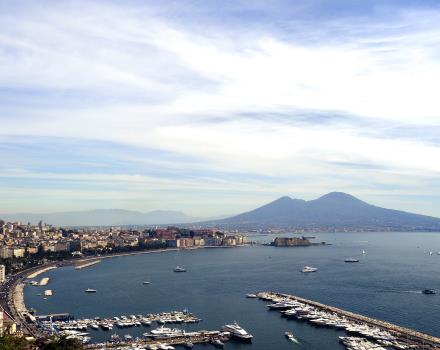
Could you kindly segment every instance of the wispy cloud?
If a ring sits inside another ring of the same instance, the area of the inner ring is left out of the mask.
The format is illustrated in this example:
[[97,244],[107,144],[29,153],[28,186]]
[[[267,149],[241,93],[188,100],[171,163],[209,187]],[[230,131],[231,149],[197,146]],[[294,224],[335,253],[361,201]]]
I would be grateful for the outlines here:
[[[208,4],[171,2],[166,6],[155,1],[119,3],[95,1],[47,1],[22,7],[19,2],[0,5],[0,153],[2,157],[0,193],[6,199],[0,212],[35,208],[45,193],[52,199],[58,194],[63,208],[79,207],[81,203],[70,199],[99,197],[91,203],[98,207],[108,206],[111,198],[124,207],[140,209],[158,207],[188,210],[193,215],[209,215],[231,211],[226,201],[234,202],[237,212],[284,193],[308,197],[330,190],[346,190],[374,200],[385,194],[421,196],[430,192],[430,179],[438,179],[440,172],[440,147],[434,131],[440,129],[440,108],[437,93],[440,87],[440,28],[440,10],[428,2],[417,7],[403,2],[390,2],[386,7],[380,2],[350,4],[336,1],[330,8],[326,2],[314,1],[302,6],[282,1],[268,2],[228,2],[217,7]],[[23,194],[33,185],[38,194]],[[436,215],[428,203],[423,210]],[[381,197],[379,204],[387,205],[386,197]]]

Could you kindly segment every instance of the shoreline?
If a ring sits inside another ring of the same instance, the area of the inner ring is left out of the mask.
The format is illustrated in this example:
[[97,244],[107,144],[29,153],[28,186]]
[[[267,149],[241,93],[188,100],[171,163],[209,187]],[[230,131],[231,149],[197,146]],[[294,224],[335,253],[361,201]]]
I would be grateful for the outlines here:
[[178,248],[171,248],[154,250],[138,251],[129,252],[105,255],[93,257],[68,260],[57,262],[52,262],[47,265],[45,265],[38,267],[33,267],[28,270],[22,271],[9,292],[11,303],[10,307],[21,322],[28,330],[26,316],[30,313],[26,306],[24,295],[24,290],[26,286],[24,280],[35,277],[46,272],[50,271],[59,267],[75,266],[75,265],[83,263],[83,265],[88,263],[105,259],[146,254],[173,252],[184,250],[193,250],[209,248],[211,249],[216,248],[238,248],[248,246],[246,245],[238,245],[236,246],[211,246],[189,247],[184,249]]

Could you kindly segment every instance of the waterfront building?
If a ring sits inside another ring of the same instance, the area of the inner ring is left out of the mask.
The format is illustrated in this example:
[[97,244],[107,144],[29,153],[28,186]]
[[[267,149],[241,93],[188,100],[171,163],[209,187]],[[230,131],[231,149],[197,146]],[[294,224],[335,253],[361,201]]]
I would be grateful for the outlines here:
[[6,270],[5,265],[0,265],[0,283],[3,283],[5,281],[6,277]]
[[0,247],[0,258],[6,259],[14,257],[13,256],[13,251],[10,247],[5,245],[5,246]]

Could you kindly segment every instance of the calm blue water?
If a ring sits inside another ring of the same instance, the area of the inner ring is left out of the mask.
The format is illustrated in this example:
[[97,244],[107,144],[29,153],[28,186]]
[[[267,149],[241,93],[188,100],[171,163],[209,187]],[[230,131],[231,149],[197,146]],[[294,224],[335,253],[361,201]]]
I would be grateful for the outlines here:
[[[262,246],[170,252],[108,259],[92,267],[77,271],[70,267],[54,270],[43,275],[51,278],[48,287],[26,287],[25,295],[27,305],[36,309],[39,314],[66,312],[72,313],[76,318],[116,316],[188,309],[204,320],[198,325],[185,326],[189,329],[218,329],[226,323],[236,320],[255,336],[252,345],[231,342],[226,345],[226,349],[345,349],[338,341],[338,336],[345,332],[313,327],[306,323],[282,318],[278,312],[268,311],[263,301],[245,298],[245,293],[268,290],[293,294],[440,336],[440,294],[431,296],[421,294],[421,290],[427,288],[440,290],[440,254],[440,235],[433,233],[328,233],[316,235],[316,241],[328,241],[332,246],[318,246],[299,248],[278,248]],[[114,330],[121,334],[139,335],[147,331],[147,327]],[[288,342],[283,335],[286,330],[294,331],[301,342],[301,346]],[[93,340],[98,341],[111,337],[109,332],[90,330]],[[306,264],[320,268],[317,273],[303,274],[298,271]],[[48,288],[54,290],[54,296],[45,300],[36,294]],[[360,259],[360,263],[350,264],[342,262],[346,257],[356,257]],[[184,266],[189,272],[178,274],[172,272],[176,265]],[[272,240],[269,236],[254,236],[249,239]],[[98,289],[96,294],[83,293],[86,288]],[[151,285],[142,285],[145,280],[151,281]]]

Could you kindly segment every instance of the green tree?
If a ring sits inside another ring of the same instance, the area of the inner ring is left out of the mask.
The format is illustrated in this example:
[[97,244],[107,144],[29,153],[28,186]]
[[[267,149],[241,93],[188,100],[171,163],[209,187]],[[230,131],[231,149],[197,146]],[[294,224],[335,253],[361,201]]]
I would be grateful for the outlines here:
[[65,337],[61,337],[49,341],[41,345],[40,348],[42,350],[81,350],[83,349],[83,345],[79,340],[75,339],[68,339]]
[[0,349],[3,350],[25,350],[29,349],[29,345],[25,339],[21,337],[12,336],[8,335],[3,335],[5,336],[0,336]]

